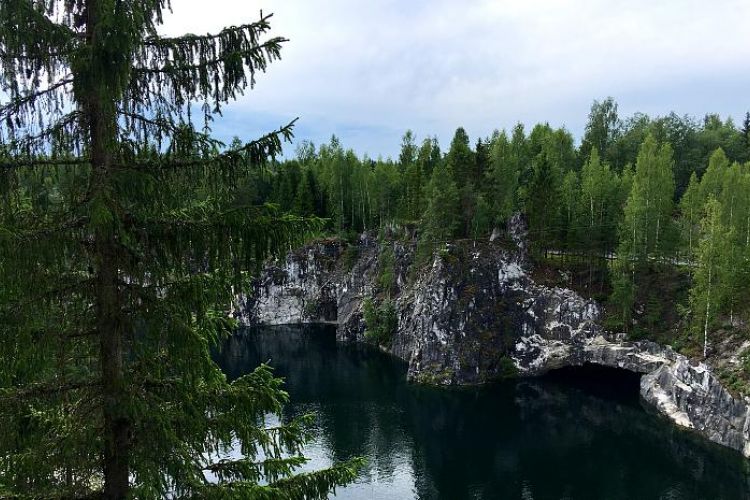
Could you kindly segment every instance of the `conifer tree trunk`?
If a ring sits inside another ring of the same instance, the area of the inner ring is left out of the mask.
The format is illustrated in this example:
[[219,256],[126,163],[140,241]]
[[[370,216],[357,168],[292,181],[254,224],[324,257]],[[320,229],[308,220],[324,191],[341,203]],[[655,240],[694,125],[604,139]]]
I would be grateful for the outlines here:
[[[100,341],[99,349],[103,403],[103,465],[104,483],[103,498],[112,500],[126,498],[129,487],[129,454],[131,425],[124,411],[125,380],[123,370],[122,315],[118,286],[117,246],[112,224],[96,224],[94,234],[94,260],[96,264],[95,295],[96,326]],[[111,198],[111,150],[114,144],[117,124],[113,98],[102,91],[103,87],[96,79],[96,69],[102,67],[102,61],[92,60],[87,81],[91,83],[85,91],[83,107],[90,135],[93,198],[101,201],[101,209],[109,212],[114,218],[115,212]],[[97,0],[89,0],[87,11],[87,39],[90,47],[96,47],[100,5]]]
[[[205,122],[252,83],[252,76],[279,58],[283,37],[268,37],[269,17],[202,36],[160,37],[156,31],[168,2],[107,0],[0,0],[0,85],[11,101],[0,104],[0,136],[2,144],[0,200],[0,362],[4,367],[0,381],[0,496],[7,498],[169,498],[177,492],[188,498],[247,497],[324,499],[337,486],[355,479],[360,460],[298,476],[307,419],[298,417],[274,430],[260,424],[268,414],[279,415],[287,397],[267,367],[261,366],[239,382],[225,379],[206,346],[217,347],[234,329],[223,313],[234,298],[238,275],[320,227],[317,221],[280,216],[275,208],[238,201],[238,184],[255,183],[258,166],[281,153],[281,143],[290,139],[294,121],[253,141],[224,148],[218,141],[196,130],[186,106],[199,101]],[[268,462],[215,462],[204,450],[231,448],[250,458],[263,456]],[[203,474],[210,467],[219,479],[210,483]],[[210,254],[197,270],[195,256]],[[209,201],[194,212],[194,200]]]
[[105,238],[97,241],[96,250],[100,267],[97,278],[97,326],[100,337],[100,359],[102,375],[103,405],[103,431],[104,447],[103,451],[104,499],[120,499],[125,497],[128,491],[130,422],[123,412],[124,392],[122,330],[119,323],[119,298],[117,292],[117,270],[115,263],[114,247],[111,241]]

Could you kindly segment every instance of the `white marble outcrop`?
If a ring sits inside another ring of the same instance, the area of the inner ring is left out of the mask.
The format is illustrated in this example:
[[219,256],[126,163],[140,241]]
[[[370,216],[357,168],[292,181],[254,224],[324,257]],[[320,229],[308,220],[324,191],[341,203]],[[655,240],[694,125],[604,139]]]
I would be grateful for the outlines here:
[[[495,243],[446,245],[418,275],[409,276],[413,248],[407,244],[389,241],[395,262],[396,291],[393,297],[399,324],[385,349],[408,362],[408,378],[418,382],[446,385],[485,383],[507,375],[509,368],[522,376],[534,376],[569,365],[597,364],[642,373],[640,392],[644,400],[678,425],[696,431],[712,441],[750,455],[750,404],[730,394],[706,364],[693,362],[673,350],[650,342],[625,342],[622,335],[609,335],[600,328],[600,309],[594,301],[584,299],[572,290],[538,285],[530,278],[522,251],[504,249]],[[358,246],[345,257],[345,245],[337,241],[322,242],[289,254],[283,262],[270,264],[247,297],[240,297],[236,315],[246,324],[272,324],[336,322],[340,341],[366,341],[362,307],[363,299],[376,295],[380,244],[363,235]]]

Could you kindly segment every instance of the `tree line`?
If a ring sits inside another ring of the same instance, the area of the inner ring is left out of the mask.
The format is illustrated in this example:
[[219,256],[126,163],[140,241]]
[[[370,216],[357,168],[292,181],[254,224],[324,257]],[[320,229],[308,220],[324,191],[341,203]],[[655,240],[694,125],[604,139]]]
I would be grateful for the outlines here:
[[611,281],[610,305],[617,328],[628,329],[633,325],[633,308],[641,279],[662,265],[681,266],[693,273],[690,301],[691,317],[702,322],[704,335],[719,318],[739,312],[738,298],[746,287],[746,266],[750,252],[750,112],[740,126],[711,113],[701,121],[673,114],[655,118],[642,114],[620,119],[615,101],[610,98],[593,104],[580,146],[568,130],[538,123],[529,131],[520,123],[509,131],[497,131],[472,143],[464,128],[457,129],[445,154],[434,136],[419,141],[410,130],[403,135],[398,159],[361,157],[343,147],[336,137],[318,148],[306,141],[299,145],[294,158],[276,163],[258,177],[256,200],[272,202],[297,215],[326,218],[330,232],[345,236],[395,223],[414,226],[419,237],[420,247],[429,251],[439,242],[460,239],[482,239],[504,226],[512,214],[522,211],[528,223],[533,255],[542,258],[550,251],[562,256],[576,255],[588,264],[589,287]]

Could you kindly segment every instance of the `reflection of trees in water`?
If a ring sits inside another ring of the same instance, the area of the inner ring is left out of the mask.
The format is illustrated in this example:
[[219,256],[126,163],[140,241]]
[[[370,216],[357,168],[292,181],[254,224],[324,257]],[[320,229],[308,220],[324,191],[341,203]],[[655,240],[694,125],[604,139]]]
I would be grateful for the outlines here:
[[288,414],[316,410],[321,437],[335,459],[367,454],[372,468],[387,476],[405,455],[410,457],[419,498],[560,498],[590,499],[673,498],[739,499],[749,497],[747,462],[734,453],[703,442],[701,438],[679,429],[660,418],[643,411],[637,398],[637,378],[615,377],[605,371],[585,374],[585,379],[573,380],[561,374],[544,379],[510,382],[479,389],[444,389],[406,385],[404,365],[366,346],[336,344],[331,332],[316,328],[267,328],[249,341],[241,336],[231,339],[218,359],[230,377],[238,375],[267,359],[287,381],[293,400]]
[[292,402],[284,411],[287,416],[314,411],[317,416],[318,434],[334,459],[344,459],[354,456],[368,456],[370,466],[385,474],[392,472],[395,466],[393,458],[410,454],[410,440],[402,425],[403,412],[397,402],[405,398],[401,395],[406,391],[405,366],[400,361],[386,356],[371,347],[360,345],[340,345],[327,327],[305,326],[268,327],[258,331],[249,330],[228,340],[222,352],[217,355],[218,362],[230,377],[236,377],[262,362],[269,361],[278,375],[285,378]]
[[[620,401],[615,394],[605,399],[570,385],[549,380],[528,380],[475,390],[445,392],[410,406],[415,447],[425,462],[418,465],[427,473],[420,480],[420,491],[440,491],[440,498],[518,498],[530,494],[530,498],[621,499],[670,498],[680,499],[695,498],[731,499],[748,498],[749,491],[747,463],[735,453],[704,442],[701,438],[679,429],[662,419],[644,412],[637,399],[628,396]],[[434,494],[427,493],[422,498],[435,498]]]

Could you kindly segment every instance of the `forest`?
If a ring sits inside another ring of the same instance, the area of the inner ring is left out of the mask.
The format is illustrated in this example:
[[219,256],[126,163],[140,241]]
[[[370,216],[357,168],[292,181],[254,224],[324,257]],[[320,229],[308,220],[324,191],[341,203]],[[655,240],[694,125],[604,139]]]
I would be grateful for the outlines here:
[[[411,130],[404,133],[398,159],[359,157],[333,136],[328,144],[299,143],[292,159],[275,162],[257,175],[255,202],[269,202],[289,213],[326,219],[324,233],[352,239],[361,231],[374,231],[392,224],[415,228],[422,256],[429,256],[440,243],[458,240],[486,240],[495,229],[503,229],[511,215],[520,211],[528,223],[533,255],[539,260],[563,269],[584,267],[586,277],[581,284],[585,293],[608,304],[607,327],[637,337],[663,328],[664,299],[652,285],[661,280],[686,282],[679,320],[689,323],[677,346],[706,357],[708,332],[747,313],[747,305],[738,299],[750,288],[750,136],[750,112],[739,126],[712,113],[699,120],[674,114],[653,118],[641,113],[621,119],[614,98],[594,101],[580,145],[568,130],[541,123],[528,130],[521,124],[472,142],[463,128],[457,129],[445,153],[434,136],[419,141]],[[640,321],[636,322],[633,314],[639,300],[643,302]]]
[[[323,499],[356,479],[365,461],[355,456],[336,457],[317,470],[302,469],[315,415],[282,413],[291,396],[266,363],[231,380],[214,361],[216,352],[239,328],[229,309],[269,258],[277,258],[314,237],[334,235],[351,242],[360,233],[392,226],[412,227],[423,264],[447,241],[484,242],[519,211],[528,224],[533,258],[540,267],[583,269],[576,286],[607,303],[607,325],[637,337],[662,322],[666,300],[680,305],[677,316],[691,325],[677,347],[699,358],[709,356],[713,331],[745,323],[750,267],[750,113],[740,127],[713,114],[700,122],[680,116],[620,118],[613,98],[594,103],[580,146],[570,131],[540,124],[527,131],[522,125],[472,141],[460,127],[444,153],[436,138],[405,133],[398,159],[359,157],[333,137],[327,145],[299,142],[294,159],[282,160],[282,146],[293,141],[294,119],[259,137],[237,139],[226,145],[210,129],[227,105],[242,96],[280,58],[287,39],[271,32],[271,15],[202,35],[165,36],[161,28],[172,7],[166,0],[2,0],[0,8],[0,498],[123,498]],[[685,300],[673,300],[653,283],[684,283]],[[396,319],[391,313],[382,328],[388,331]]]

